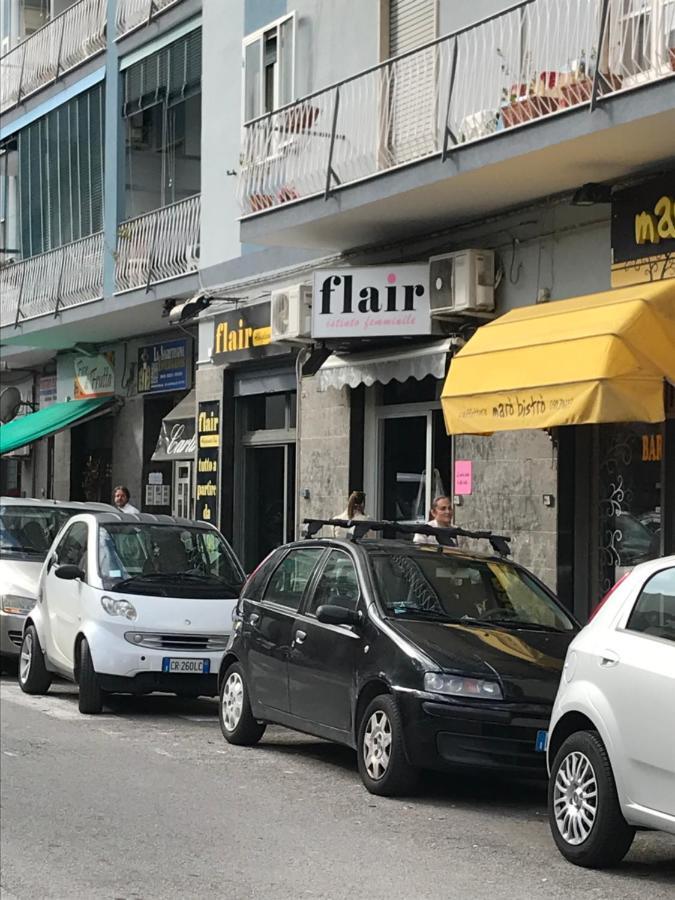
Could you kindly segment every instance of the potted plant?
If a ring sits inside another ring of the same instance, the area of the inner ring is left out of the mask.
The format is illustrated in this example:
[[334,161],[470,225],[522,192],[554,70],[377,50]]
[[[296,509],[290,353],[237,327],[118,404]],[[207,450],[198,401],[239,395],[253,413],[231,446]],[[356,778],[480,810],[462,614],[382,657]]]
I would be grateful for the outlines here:
[[[508,88],[503,88],[500,114],[503,126],[507,128],[524,123],[557,110],[559,99],[559,72],[544,71],[530,81],[514,83]],[[497,53],[502,58],[501,71],[508,78],[511,74],[502,51],[497,47]],[[531,71],[530,54],[526,54],[521,67],[521,71]]]

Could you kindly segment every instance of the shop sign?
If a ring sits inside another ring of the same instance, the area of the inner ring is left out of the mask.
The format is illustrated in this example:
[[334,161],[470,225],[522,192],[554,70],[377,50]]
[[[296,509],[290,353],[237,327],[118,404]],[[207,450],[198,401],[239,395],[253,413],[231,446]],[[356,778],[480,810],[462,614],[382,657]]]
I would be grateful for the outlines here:
[[175,391],[189,389],[189,369],[188,344],[187,338],[157,343],[140,347],[138,351],[137,388],[138,393],[158,393],[166,391]]
[[160,432],[152,459],[156,461],[171,461],[175,459],[193,458],[197,447],[197,437],[195,433],[195,422],[193,417],[188,419],[163,419]]
[[668,174],[615,193],[612,198],[612,220],[611,231],[612,253],[612,286],[617,287],[675,277],[675,171]]
[[43,409],[51,405],[57,401],[57,380],[56,375],[40,376],[38,386],[39,408]]
[[271,303],[268,301],[229,312],[216,318],[212,356],[215,363],[226,364],[247,360],[261,359],[272,355],[289,354],[289,346],[271,342]]
[[336,338],[423,335],[431,334],[428,273],[428,264],[409,264],[405,265],[356,268],[325,269],[315,270],[312,309],[312,337],[317,338]]
[[74,399],[81,399],[113,395],[115,388],[114,361],[114,351],[90,357],[77,357],[73,358],[74,374]]
[[663,435],[654,433],[641,435],[641,446],[642,450],[641,459],[645,462],[658,462],[662,460],[663,452]]
[[203,401],[198,403],[197,430],[197,462],[196,485],[196,518],[201,521],[209,522],[217,527],[218,523],[220,426],[220,401]]

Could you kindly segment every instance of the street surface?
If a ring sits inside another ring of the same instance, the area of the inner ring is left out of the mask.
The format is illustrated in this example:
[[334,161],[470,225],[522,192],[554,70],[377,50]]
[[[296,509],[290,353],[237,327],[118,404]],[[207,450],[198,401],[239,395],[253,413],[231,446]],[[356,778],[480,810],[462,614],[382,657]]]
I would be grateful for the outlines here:
[[418,797],[405,801],[374,798],[360,785],[353,752],[273,727],[256,749],[231,747],[221,738],[215,701],[185,701],[170,697],[112,697],[102,716],[86,718],[79,715],[74,686],[58,683],[46,698],[23,696],[14,678],[3,677],[1,688],[1,900],[45,898],[127,900],[159,898],[311,898],[387,900],[394,898],[478,900],[504,898],[565,898],[658,900],[675,897],[675,839],[664,835],[640,833],[622,867],[611,873],[588,872],[563,862],[549,836],[543,788],[433,775],[427,776]]

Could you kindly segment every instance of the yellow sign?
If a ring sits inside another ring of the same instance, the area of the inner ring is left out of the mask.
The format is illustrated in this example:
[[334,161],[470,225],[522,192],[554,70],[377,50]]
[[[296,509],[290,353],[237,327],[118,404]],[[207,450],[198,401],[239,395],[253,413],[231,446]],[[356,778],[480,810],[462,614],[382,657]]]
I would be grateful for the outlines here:
[[663,450],[663,438],[661,434],[646,434],[642,436],[642,461],[661,461]]
[[244,319],[239,319],[238,328],[232,329],[227,322],[220,322],[216,328],[215,339],[215,354],[221,354],[230,353],[268,345],[271,341],[271,326],[266,326],[254,328],[246,325]]
[[641,245],[647,242],[657,244],[663,239],[675,239],[675,200],[671,197],[664,195],[656,202],[653,213],[643,211],[635,216],[635,243]]

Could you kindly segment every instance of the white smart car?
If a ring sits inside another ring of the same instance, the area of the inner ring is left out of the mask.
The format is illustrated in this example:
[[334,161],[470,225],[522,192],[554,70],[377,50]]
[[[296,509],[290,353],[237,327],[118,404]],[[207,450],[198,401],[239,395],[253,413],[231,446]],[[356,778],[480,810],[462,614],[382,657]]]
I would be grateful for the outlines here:
[[102,512],[76,515],[62,529],[50,549],[41,572],[37,603],[25,621],[19,666],[19,684],[26,693],[46,693],[55,674],[65,677],[79,684],[79,710],[84,713],[100,713],[103,695],[108,692],[134,693],[169,692],[183,696],[216,695],[218,669],[231,629],[232,613],[245,575],[229,546],[214,526],[165,516]]
[[675,833],[675,555],[639,564],[618,583],[570,645],[550,723],[548,747],[549,783],[549,814],[553,837],[563,856],[577,865],[600,868],[617,864],[629,850],[637,827]]

